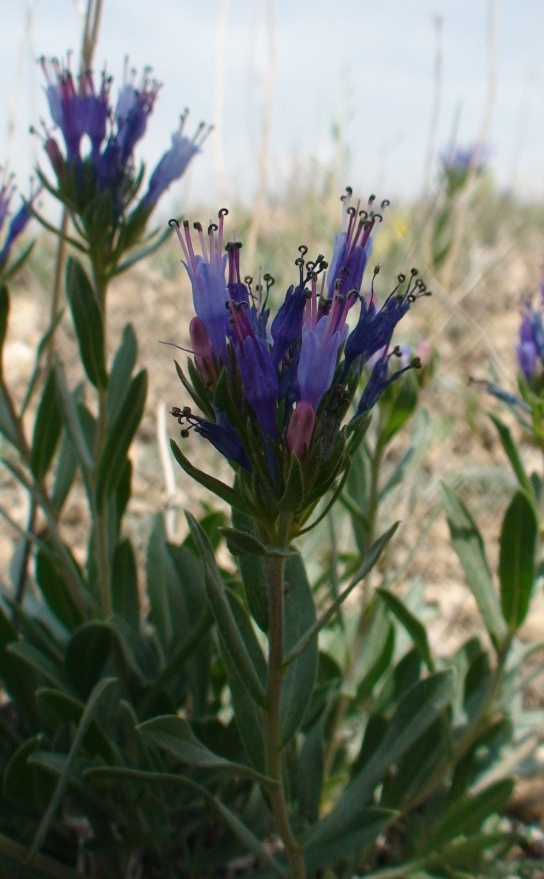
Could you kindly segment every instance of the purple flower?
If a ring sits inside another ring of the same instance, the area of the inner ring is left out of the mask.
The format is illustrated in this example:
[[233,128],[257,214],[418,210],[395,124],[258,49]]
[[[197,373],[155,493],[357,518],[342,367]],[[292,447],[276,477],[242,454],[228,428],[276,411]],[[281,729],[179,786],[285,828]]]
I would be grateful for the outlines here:
[[[76,174],[71,200],[76,202],[79,212],[83,213],[87,202],[95,193],[112,192],[115,216],[120,216],[125,210],[127,201],[135,197],[134,149],[146,130],[148,118],[152,111],[161,85],[151,77],[149,68],[145,69],[138,83],[136,70],[129,71],[126,64],[124,78],[115,109],[110,100],[112,81],[104,69],[101,75],[100,87],[96,89],[92,71],[86,71],[75,79],[68,64],[64,67],[57,59],[47,60],[42,57],[41,62],[47,84],[45,89],[53,122],[61,131],[66,150],[65,158],[55,138],[45,129],[45,148],[62,190],[66,183],[66,170]],[[172,182],[183,174],[192,158],[198,151],[208,131],[203,124],[199,127],[192,140],[183,136],[182,131],[185,115],[179,130],[172,136],[172,147],[163,155],[150,179],[147,192],[141,203],[142,208],[149,210],[153,208],[162,194]],[[84,153],[85,135],[90,140],[90,151]]]
[[278,399],[279,387],[278,378],[270,356],[268,345],[264,340],[256,336],[248,335],[236,345],[238,365],[242,376],[245,395],[254,410],[261,429],[271,437],[275,437],[277,433],[276,424],[276,404]]
[[[0,270],[4,267],[8,261],[11,249],[16,239],[21,235],[32,216],[31,206],[37,195],[39,190],[32,191],[28,202],[23,204],[13,216],[9,224],[0,252]],[[9,175],[1,168],[2,179],[0,185],[0,233],[4,227],[9,217],[11,202],[16,189],[13,183],[13,175]]]
[[[365,300],[360,291],[372,234],[382,217],[372,211],[372,199],[368,210],[350,209],[350,191],[344,207],[345,231],[337,238],[327,281],[323,256],[306,261],[307,247],[301,245],[296,265],[299,271],[299,283],[290,286],[267,334],[269,275],[264,275],[268,288],[263,298],[261,278],[252,290],[252,278],[243,277],[240,267],[240,242],[228,242],[223,253],[224,211],[220,211],[218,223],[210,223],[206,234],[200,222],[193,224],[197,236],[192,235],[187,221],[182,227],[174,221],[191,283],[196,316],[191,323],[191,337],[195,364],[205,384],[197,393],[206,393],[210,409],[223,399],[225,411],[239,410],[235,431],[255,473],[262,473],[263,459],[273,483],[279,488],[292,454],[302,459],[314,448],[323,461],[333,446],[343,418],[356,392],[363,365],[376,357],[356,414],[367,411],[376,403],[384,389],[405,370],[390,373],[389,360],[399,349],[389,350],[394,328],[416,299],[428,292],[414,269],[407,284],[400,274],[396,288],[379,309],[374,293]],[[349,337],[347,319],[357,299],[362,303],[359,321]],[[252,458],[257,428],[265,457]],[[217,446],[217,431],[206,434],[198,429]],[[418,358],[412,358],[404,369],[419,365]],[[199,252],[194,249],[198,236]],[[340,384],[339,393],[331,393]]]
[[[373,211],[374,195],[369,199],[368,210],[362,209],[358,200],[356,207],[351,204],[352,190],[348,187],[347,194],[343,198],[343,231],[336,236],[333,254],[328,273],[328,298],[332,299],[334,291],[341,295],[347,295],[353,290],[360,291],[364,272],[368,259],[372,251],[372,236],[377,222],[381,222],[382,215]],[[382,210],[390,203],[385,199],[381,204]]]
[[176,220],[172,221],[185,258],[183,262],[187,270],[191,282],[194,308],[197,315],[205,325],[212,347],[213,355],[226,361],[226,344],[229,333],[229,313],[227,309],[228,295],[225,275],[227,256],[222,254],[224,218],[227,212],[219,211],[219,224],[210,224],[208,231],[208,243],[206,244],[203,229],[200,223],[193,224],[199,237],[203,256],[195,254],[188,221],[184,221],[182,230]]
[[153,207],[164,192],[172,182],[180,178],[184,173],[192,157],[200,151],[199,135],[201,135],[205,128],[204,124],[200,125],[192,139],[183,135],[183,131],[186,115],[183,115],[177,132],[172,135],[172,146],[162,157],[151,176],[147,192],[142,202],[146,206]]
[[519,367],[525,378],[530,383],[539,374],[543,371],[544,363],[544,329],[542,317],[544,306],[541,302],[539,310],[535,310],[529,302],[524,302],[522,310],[522,318],[519,333],[519,342],[516,351]]
[[287,291],[284,302],[279,309],[271,325],[271,334],[273,342],[272,359],[274,366],[278,368],[287,351],[300,339],[303,318],[306,302],[306,291],[302,283],[296,287],[290,286]]

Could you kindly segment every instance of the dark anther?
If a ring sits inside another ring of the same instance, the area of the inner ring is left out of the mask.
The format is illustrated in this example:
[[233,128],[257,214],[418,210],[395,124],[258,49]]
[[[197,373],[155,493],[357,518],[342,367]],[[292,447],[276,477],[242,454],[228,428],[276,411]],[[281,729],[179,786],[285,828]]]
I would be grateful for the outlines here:
[[384,199],[381,203],[381,208],[384,209],[388,206],[390,205],[390,201],[388,199]]
[[250,286],[253,282],[253,277],[249,275],[246,275],[244,278],[244,283],[248,286]]
[[412,358],[411,363],[410,365],[414,368],[418,369],[422,367],[422,364],[420,356],[416,356]]
[[414,277],[419,273],[417,268],[413,267],[411,270],[411,274],[413,278]]
[[383,220],[383,216],[379,213],[374,213],[372,218],[373,218],[374,221],[377,221],[381,223]]
[[363,209],[359,211],[359,217],[360,217],[362,221],[364,221],[368,220],[368,212],[365,210]]
[[175,227],[179,228],[181,226],[180,225],[177,219],[173,218],[172,218],[168,221],[168,225],[171,227]]
[[198,221],[197,221],[193,223],[193,228],[199,232],[203,231],[202,230],[202,224]]
[[344,201],[351,197],[353,193],[353,191],[352,187],[348,186],[346,188],[346,194],[342,195],[341,197],[341,201]]
[[369,207],[370,206],[371,206],[375,200],[376,198],[375,194],[371,194],[368,200]]
[[380,271],[380,265],[378,264],[376,265],[375,266],[373,272],[374,276],[376,276]]
[[267,273],[262,277],[266,284],[267,290],[267,292],[275,283],[275,279],[271,274]]
[[356,208],[353,206],[349,206],[346,211],[348,215],[352,216],[356,215]]
[[180,432],[180,436],[185,439],[189,437],[189,429],[182,429]]
[[218,213],[218,216],[219,218],[224,217],[227,215],[228,215],[228,209],[224,208],[221,208]]
[[406,280],[406,276],[402,273],[399,273],[397,277],[398,283],[401,284]]
[[298,250],[302,257],[303,257],[307,254],[308,250],[308,247],[305,245],[300,245],[298,248]]
[[184,228],[188,229],[190,224],[188,220],[183,220],[183,224]]
[[178,407],[173,407],[171,410],[171,415],[177,418],[181,417],[182,416],[182,412],[180,408]]
[[216,223],[212,222],[208,227],[208,235],[212,235],[214,231],[218,231],[218,226]]

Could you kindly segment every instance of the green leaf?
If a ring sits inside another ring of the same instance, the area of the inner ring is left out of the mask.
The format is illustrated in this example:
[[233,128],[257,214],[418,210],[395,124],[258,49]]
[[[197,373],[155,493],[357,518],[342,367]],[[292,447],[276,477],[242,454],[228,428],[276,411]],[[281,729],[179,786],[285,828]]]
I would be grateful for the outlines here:
[[279,557],[286,557],[293,554],[291,550],[284,550],[276,547],[263,544],[260,540],[251,533],[247,531],[225,527],[220,529],[226,540],[230,553],[237,556],[261,556],[270,558]]
[[124,767],[94,767],[86,770],[84,774],[86,779],[125,779],[133,782],[138,781],[149,784],[155,784],[165,789],[166,785],[177,786],[188,790],[197,795],[212,806],[219,816],[227,825],[247,849],[255,854],[259,861],[268,866],[277,875],[286,879],[286,874],[280,866],[268,853],[256,836],[225,806],[204,787],[184,776],[178,774],[137,770]]
[[37,482],[41,482],[48,470],[56,450],[60,436],[62,424],[57,398],[54,371],[51,370],[46,381],[36,416],[31,447],[30,465]]
[[112,597],[112,610],[123,618],[134,632],[138,632],[140,624],[140,611],[136,561],[133,548],[128,537],[116,546],[113,562],[111,587]]
[[3,283],[0,287],[0,378],[2,374],[2,355],[4,342],[6,337],[10,306],[9,293],[7,286]]
[[387,411],[387,418],[380,432],[378,441],[383,448],[404,425],[415,411],[418,401],[418,386],[416,378],[412,370],[405,374],[386,390],[380,401],[380,412]]
[[[45,723],[55,730],[65,723],[79,725],[85,708],[85,704],[65,693],[54,689],[43,688],[37,691],[36,697],[39,711]],[[116,756],[116,752],[114,746],[106,736],[96,720],[92,720],[82,741],[82,745],[90,754],[99,756],[107,763],[112,763]]]
[[35,813],[38,804],[36,785],[36,771],[28,762],[28,757],[33,753],[44,746],[44,738],[41,734],[27,740],[19,746],[10,759],[3,773],[2,786],[2,791],[9,803],[26,813]]
[[278,506],[281,511],[294,512],[302,508],[304,504],[304,483],[302,470],[300,462],[297,456],[293,454],[291,460],[284,493],[279,502]]
[[17,643],[19,637],[14,625],[5,612],[4,607],[0,605],[0,679],[4,689],[14,702],[17,709],[34,730],[38,722],[35,700],[36,676],[26,663],[7,650],[10,644]]
[[162,515],[156,515],[149,538],[147,554],[147,587],[152,619],[164,649],[167,654],[177,638],[188,630],[188,612],[182,586],[179,581],[172,555],[168,550],[166,533]]
[[357,814],[353,816],[350,825],[346,824],[340,832],[335,836],[322,841],[312,841],[304,850],[304,860],[307,870],[312,871],[331,864],[338,859],[347,857],[351,852],[359,850],[370,843],[375,842],[382,833],[384,829],[396,816],[396,812],[378,807],[368,807],[360,810]]
[[371,797],[377,785],[381,783],[389,770],[436,719],[452,700],[454,689],[454,675],[450,672],[440,672],[430,676],[405,692],[387,726],[382,740],[360,773],[356,775],[332,810],[311,830],[307,842],[308,851],[318,850],[326,845],[331,844],[353,829],[359,815]]
[[77,692],[86,700],[101,677],[102,670],[109,656],[112,646],[112,630],[110,624],[96,620],[87,623],[77,629],[70,640],[66,649],[65,660],[65,673]]
[[116,680],[112,678],[106,678],[98,683],[91,693],[78,726],[75,736],[62,773],[58,781],[53,795],[34,837],[30,853],[30,860],[38,852],[44,842],[69,783],[72,770],[78,751],[98,708],[102,696],[116,684]]
[[515,633],[524,621],[528,611],[535,578],[535,552],[538,524],[533,505],[524,491],[518,490],[514,496],[506,512],[501,529],[499,568],[501,607],[503,615],[510,632]]
[[66,270],[66,290],[79,345],[81,360],[88,378],[97,389],[103,390],[107,387],[108,379],[105,362],[104,333],[103,320],[95,292],[80,262],[72,257],[68,258]]
[[146,371],[142,369],[132,380],[118,415],[110,430],[98,468],[96,494],[98,508],[103,511],[108,500],[114,492],[121,478],[127,454],[143,415],[147,389],[147,376]]
[[[263,632],[268,632],[268,593],[266,569],[264,557],[248,555],[239,557],[239,566],[248,606],[253,617]],[[233,508],[232,513],[232,521],[235,528],[255,534],[255,527],[251,518]]]
[[[299,729],[312,698],[317,673],[318,659],[317,637],[308,642],[306,647],[288,667],[283,683],[280,710],[280,734],[283,747]],[[298,553],[286,560],[284,577],[286,590],[284,608],[284,651],[289,652],[315,624],[316,618],[315,604],[302,559]]]
[[251,763],[257,771],[264,772],[265,761],[264,756],[262,714],[254,698],[250,694],[246,685],[245,678],[234,661],[221,636],[219,642],[220,651],[227,675],[236,725],[248,758]]
[[456,801],[432,832],[431,845],[437,848],[461,835],[470,836],[479,830],[486,819],[493,814],[500,813],[513,792],[515,780],[508,778],[499,781],[482,790],[476,794],[465,796]]
[[211,545],[206,535],[197,522],[190,514],[186,513],[188,524],[201,558],[204,564],[207,595],[218,627],[226,647],[239,671],[248,690],[259,705],[265,706],[265,695],[263,686],[259,678],[240,632],[227,597],[224,584],[217,566]]
[[319,816],[324,768],[324,729],[325,717],[324,712],[306,733],[299,757],[297,769],[297,782],[299,811],[302,818],[310,824],[317,822]]
[[43,652],[32,645],[25,642],[20,642],[14,641],[9,644],[7,648],[8,653],[16,657],[27,664],[37,674],[39,678],[43,678],[57,688],[63,690],[67,690],[67,682],[64,677],[63,669]]
[[41,548],[36,555],[36,578],[41,593],[47,604],[58,620],[70,631],[74,629],[82,622],[83,618],[78,608],[74,602],[60,570],[56,564],[54,552],[47,552]]
[[361,566],[348,585],[326,611],[286,654],[283,663],[285,668],[300,655],[310,641],[315,638],[321,629],[326,625],[359,582],[366,576],[376,563],[385,547],[388,543],[398,527],[398,523],[397,522],[374,542],[365,556]]
[[[54,488],[51,499],[51,504],[57,518],[59,517],[63,507],[74,481],[78,462],[72,439],[66,428],[63,432],[59,453],[57,460]],[[62,412],[59,407],[59,416],[62,420]]]
[[0,865],[5,871],[4,876],[16,879],[80,879],[80,874],[55,859],[39,854],[34,856],[31,866],[29,864],[30,852],[26,847],[4,835],[0,833]]
[[506,635],[506,630],[497,594],[494,587],[488,565],[482,538],[477,526],[469,512],[459,497],[447,485],[441,484],[442,491],[452,542],[463,568],[467,582],[475,598],[488,632],[496,648],[500,647]]
[[114,423],[120,411],[126,396],[137,357],[137,341],[132,324],[127,324],[124,329],[121,343],[117,351],[111,368],[108,386],[106,404],[108,425]]
[[18,429],[17,418],[10,398],[4,383],[0,379],[0,432],[15,448],[19,449],[20,434]]
[[498,416],[490,412],[489,416],[495,425],[497,429],[502,446],[510,462],[521,487],[527,494],[530,499],[534,502],[535,497],[532,484],[526,472],[517,446],[508,427]]
[[278,783],[246,766],[230,761],[214,753],[201,742],[194,734],[189,723],[180,717],[171,715],[154,718],[141,724],[137,728],[147,741],[154,744],[187,765],[202,768],[223,770],[236,777],[252,779],[261,783],[270,788],[276,788]]
[[241,494],[230,487],[221,481],[193,466],[189,460],[181,451],[179,447],[173,439],[170,443],[172,451],[177,462],[188,475],[201,485],[218,496],[233,508],[234,508],[245,514],[252,515],[253,511],[252,507],[245,501]]
[[54,369],[61,414],[67,431],[72,441],[83,475],[87,477],[93,468],[93,461],[82,424],[79,416],[75,400],[68,388],[62,364],[56,360]]
[[422,623],[415,617],[398,596],[388,590],[381,588],[377,588],[377,593],[385,603],[389,609],[405,629],[412,639],[428,669],[431,674],[434,670],[434,665],[429,647],[426,631]]

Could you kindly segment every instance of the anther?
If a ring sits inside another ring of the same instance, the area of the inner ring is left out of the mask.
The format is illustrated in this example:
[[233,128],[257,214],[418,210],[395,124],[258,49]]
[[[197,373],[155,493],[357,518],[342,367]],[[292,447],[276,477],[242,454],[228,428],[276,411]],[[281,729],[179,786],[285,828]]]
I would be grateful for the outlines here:
[[180,228],[180,224],[177,219],[173,218],[172,218],[168,221],[168,225],[171,227],[173,227]]

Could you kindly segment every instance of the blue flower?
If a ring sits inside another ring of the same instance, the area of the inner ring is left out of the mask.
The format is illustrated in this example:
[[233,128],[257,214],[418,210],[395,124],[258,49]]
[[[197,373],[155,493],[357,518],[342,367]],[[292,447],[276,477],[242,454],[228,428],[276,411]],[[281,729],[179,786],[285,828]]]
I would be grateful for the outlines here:
[[[85,208],[84,199],[93,196],[92,187],[98,194],[111,191],[115,215],[119,218],[137,191],[134,157],[135,147],[146,131],[148,118],[152,111],[161,85],[150,76],[150,69],[146,68],[137,84],[136,71],[125,68],[125,78],[114,110],[110,100],[112,80],[103,70],[99,89],[95,87],[92,71],[86,71],[75,80],[69,65],[63,66],[57,59],[47,60],[42,57],[41,62],[47,84],[45,89],[52,120],[61,131],[66,150],[65,158],[55,138],[45,128],[45,148],[58,180],[61,191],[66,184],[66,171],[75,174],[75,197],[73,185],[71,192],[81,214]],[[184,115],[179,129],[172,137],[172,146],[162,157],[150,179],[148,189],[139,206],[147,212],[153,208],[162,194],[172,182],[183,174],[192,158],[198,151],[208,131],[204,125],[199,126],[192,140],[182,135]],[[90,140],[90,151],[84,152],[85,136]]]
[[[7,233],[0,250],[0,270],[7,264],[12,246],[17,238],[21,235],[32,216],[31,206],[39,191],[34,189],[31,193],[29,201],[24,203],[12,217],[7,229]],[[2,231],[9,217],[11,203],[15,190],[13,183],[13,175],[8,175],[0,167],[0,174],[4,174],[0,186],[0,232]]]
[[[306,261],[307,248],[301,245],[296,265],[299,271],[298,284],[289,286],[268,332],[268,291],[273,279],[264,274],[267,288],[265,297],[260,277],[254,292],[251,278],[243,278],[240,268],[240,242],[228,242],[223,255],[224,211],[220,211],[218,223],[210,223],[206,234],[200,222],[193,224],[200,246],[197,254],[188,221],[181,227],[174,221],[191,283],[196,316],[191,323],[191,338],[195,365],[204,383],[194,395],[205,394],[211,411],[220,399],[241,414],[235,430],[254,473],[262,472],[263,457],[253,458],[256,428],[259,433],[258,446],[264,449],[267,471],[279,491],[292,454],[303,460],[316,447],[318,456],[327,452],[354,396],[362,368],[371,358],[377,357],[357,408],[358,415],[372,408],[385,388],[405,370],[390,373],[389,360],[399,349],[389,350],[394,329],[416,299],[428,292],[414,269],[408,281],[400,274],[396,288],[380,309],[373,292],[368,300],[360,294],[372,233],[382,217],[372,211],[372,198],[368,210],[350,209],[350,191],[344,205],[345,231],[337,238],[327,281],[323,256]],[[347,318],[355,302],[361,301],[361,315],[349,337]],[[217,436],[224,436],[224,418],[218,432],[197,430],[217,446]],[[414,368],[420,364],[416,356],[404,368]],[[331,392],[346,380],[347,387]],[[237,460],[231,449],[228,456],[231,461]],[[228,425],[229,442],[235,442]]]
[[142,201],[145,206],[153,207],[161,196],[171,183],[183,175],[192,157],[200,151],[201,142],[197,142],[199,137],[205,128],[204,124],[200,125],[192,139],[183,135],[183,131],[186,114],[181,119],[179,130],[172,135],[172,146],[162,157],[151,176],[147,192]]

